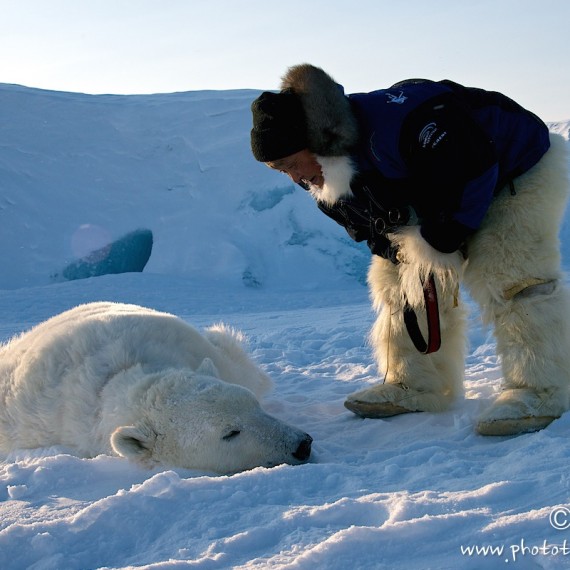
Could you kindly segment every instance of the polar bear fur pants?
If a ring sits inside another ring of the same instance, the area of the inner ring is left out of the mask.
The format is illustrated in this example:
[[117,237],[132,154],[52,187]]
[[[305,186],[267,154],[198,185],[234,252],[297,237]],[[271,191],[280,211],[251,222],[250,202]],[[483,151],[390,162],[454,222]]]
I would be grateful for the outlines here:
[[[558,233],[569,193],[567,143],[560,135],[551,134],[551,148],[533,168],[514,180],[514,192],[508,187],[501,190],[494,199],[481,227],[467,242],[466,259],[462,253],[443,254],[433,249],[421,238],[418,227],[406,227],[390,238],[399,246],[399,265],[374,255],[369,271],[368,280],[373,305],[378,315],[370,334],[370,339],[384,382],[350,396],[345,405],[360,415],[367,417],[382,417],[410,411],[438,412],[446,409],[462,392],[466,343],[466,312],[460,298],[459,285],[463,283],[479,306],[485,321],[493,324],[504,377],[504,387],[496,402],[480,418],[478,428],[482,434],[497,435],[538,430],[570,408],[570,298],[563,284]],[[409,336],[403,318],[403,309],[406,302],[414,308],[420,324],[427,321],[420,276],[425,277],[431,273],[435,276],[438,298],[442,341],[440,351],[427,355],[418,353]]]

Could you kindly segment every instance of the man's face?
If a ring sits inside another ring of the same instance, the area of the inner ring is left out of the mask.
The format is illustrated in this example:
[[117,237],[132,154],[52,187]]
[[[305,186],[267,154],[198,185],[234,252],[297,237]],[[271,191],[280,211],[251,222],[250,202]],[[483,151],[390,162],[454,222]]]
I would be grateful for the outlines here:
[[310,184],[319,188],[323,188],[324,180],[322,170],[320,165],[316,159],[315,155],[308,150],[304,149],[287,157],[280,159],[276,161],[267,163],[270,168],[277,170],[286,174],[296,183],[301,183]]

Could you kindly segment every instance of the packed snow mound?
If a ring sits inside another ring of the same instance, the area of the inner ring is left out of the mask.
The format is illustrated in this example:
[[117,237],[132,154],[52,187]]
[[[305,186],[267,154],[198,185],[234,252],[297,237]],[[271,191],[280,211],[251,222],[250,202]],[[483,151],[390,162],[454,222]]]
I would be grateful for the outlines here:
[[[0,244],[0,288],[8,289],[46,284],[61,268],[139,228],[148,228],[154,235],[153,253],[145,271],[161,274],[175,274],[252,287],[279,285],[312,288],[363,280],[369,255],[365,247],[352,243],[342,228],[319,213],[311,198],[289,180],[252,159],[249,144],[251,122],[250,103],[258,94],[257,90],[211,91],[139,96],[90,95],[56,92],[0,84],[0,122],[3,126],[0,157]],[[302,283],[296,282],[294,275],[303,275]]]
[[[288,179],[253,160],[249,146],[251,122],[250,103],[259,93],[254,90],[207,91],[135,96],[91,95],[50,91],[0,84],[0,121],[3,126],[0,157],[0,267],[0,290],[47,284],[67,266],[139,228],[147,228],[154,236],[153,253],[144,271],[241,286],[313,289],[364,282],[369,253],[365,245],[352,242],[341,227],[319,213],[312,199]],[[568,137],[570,121],[550,124],[551,129]]]
[[[130,97],[71,95],[0,85],[0,118],[3,130],[0,142],[0,338],[2,342],[57,313],[81,303],[103,299],[140,304],[177,314],[201,329],[219,319],[246,333],[253,358],[275,381],[275,389],[262,404],[267,411],[314,436],[314,459],[306,465],[260,468],[226,478],[205,472],[177,469],[145,471],[114,457],[79,458],[63,447],[17,451],[0,459],[0,568],[191,568],[406,569],[412,568],[471,569],[508,567],[556,569],[568,567],[569,412],[540,432],[513,438],[484,438],[474,433],[474,422],[500,390],[501,370],[491,335],[474,310],[469,321],[470,348],[466,362],[466,398],[443,414],[409,414],[385,420],[359,419],[342,406],[347,395],[381,380],[365,338],[374,318],[365,287],[359,285],[370,254],[349,242],[342,229],[317,212],[309,197],[281,176],[254,162],[249,153],[249,103],[256,91],[209,92]],[[50,274],[138,228],[149,228],[156,240],[146,271],[48,284]],[[563,228],[563,261],[568,265],[570,241]],[[569,122],[556,124],[556,131],[568,133]]]
[[559,122],[549,123],[549,127],[551,131],[560,134],[566,138],[566,140],[570,140],[570,120],[564,121]]

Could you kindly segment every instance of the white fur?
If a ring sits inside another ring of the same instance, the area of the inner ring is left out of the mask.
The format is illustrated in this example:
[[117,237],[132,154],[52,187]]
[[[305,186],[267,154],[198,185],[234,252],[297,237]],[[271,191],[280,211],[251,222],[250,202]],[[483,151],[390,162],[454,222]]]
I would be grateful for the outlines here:
[[[560,135],[551,134],[551,148],[537,166],[515,180],[516,195],[512,196],[506,189],[494,200],[481,228],[468,244],[469,260],[465,272],[465,281],[473,297],[482,307],[485,319],[494,324],[498,351],[502,362],[505,391],[490,410],[484,414],[484,420],[510,419],[516,413],[557,417],[570,408],[570,301],[568,292],[562,283],[558,234],[569,193],[567,143]],[[530,277],[554,282],[555,286],[550,294],[522,295],[509,299],[505,292]],[[534,402],[540,402],[533,411]]]
[[0,451],[58,445],[70,446],[86,456],[108,453],[116,453],[148,465],[161,464],[225,473],[282,463],[303,463],[293,456],[301,445],[310,445],[308,435],[266,414],[255,399],[270,387],[270,379],[250,359],[241,347],[241,334],[224,325],[214,326],[202,334],[176,316],[137,306],[111,303],[90,303],[58,315],[0,347]]
[[422,282],[431,274],[435,275],[444,295],[452,295],[456,293],[462,275],[464,259],[462,254],[458,251],[451,253],[442,253],[432,247],[421,235],[419,226],[403,226],[397,232],[389,235],[391,242],[398,246],[398,259],[400,260],[399,273],[400,291],[404,293],[409,304],[420,309],[424,303]]
[[[461,391],[465,349],[465,313],[459,298],[459,287],[462,277],[474,299],[480,306],[486,321],[494,325],[498,351],[503,367],[505,391],[483,418],[483,422],[540,417],[557,417],[570,408],[570,298],[561,281],[558,233],[569,192],[567,173],[567,143],[559,135],[551,135],[552,147],[535,167],[515,180],[516,196],[505,189],[495,198],[481,227],[467,243],[468,262],[464,262],[460,253],[446,254],[437,252],[421,237],[418,227],[406,227],[389,238],[399,246],[401,262],[398,266],[378,257],[373,257],[368,278],[372,300],[378,316],[370,337],[385,382],[353,395],[348,399],[364,402],[390,402],[412,410],[438,411],[446,408]],[[442,348],[429,356],[418,353],[411,343],[403,322],[402,309],[406,300],[415,308],[425,336],[425,315],[420,277],[431,272],[435,275],[439,301],[442,339]],[[531,280],[553,281],[553,286],[536,290],[536,294],[510,296],[508,292]]]
[[349,157],[345,156],[328,157],[316,156],[316,160],[320,164],[324,179],[324,183],[322,188],[309,184],[309,191],[316,200],[324,203],[329,206],[341,199],[351,197],[352,193],[350,186],[351,179],[356,172]]
[[[369,286],[373,303],[378,315],[369,338],[377,360],[380,374],[385,377],[385,382],[349,396],[349,400],[372,402],[391,402],[412,411],[428,411],[435,412],[445,410],[455,398],[462,393],[463,369],[466,345],[465,322],[465,310],[457,297],[457,307],[454,288],[457,283],[456,276],[444,270],[435,275],[438,294],[442,344],[440,350],[429,355],[420,354],[413,344],[406,329],[403,317],[404,303],[412,297],[421,286],[417,272],[412,294],[402,286],[401,276],[411,271],[403,263],[396,265],[380,257],[373,256],[368,277]],[[422,333],[427,337],[425,309],[420,302],[415,308]]]

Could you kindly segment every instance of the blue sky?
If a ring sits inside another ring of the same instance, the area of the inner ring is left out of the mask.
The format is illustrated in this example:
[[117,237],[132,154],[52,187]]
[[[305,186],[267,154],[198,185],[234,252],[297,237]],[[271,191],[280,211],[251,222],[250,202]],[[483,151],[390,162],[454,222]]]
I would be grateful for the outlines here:
[[502,91],[549,121],[570,119],[570,81],[569,0],[289,0],[285,2],[249,0],[0,0],[0,82],[65,91],[122,94],[244,88],[277,89],[281,76],[289,65],[306,62],[321,66],[350,92],[379,89],[407,77],[448,78],[470,85]]

